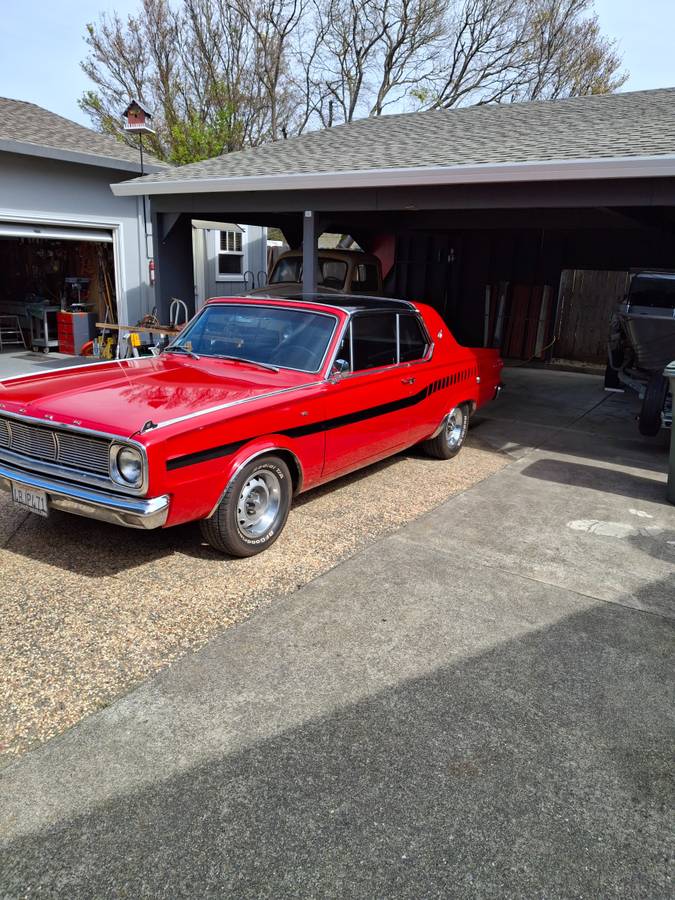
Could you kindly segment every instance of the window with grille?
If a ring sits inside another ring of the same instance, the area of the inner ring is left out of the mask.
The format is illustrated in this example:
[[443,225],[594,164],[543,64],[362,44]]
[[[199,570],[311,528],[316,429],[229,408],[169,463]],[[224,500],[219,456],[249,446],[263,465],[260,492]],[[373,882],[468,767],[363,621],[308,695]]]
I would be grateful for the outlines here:
[[242,280],[245,270],[245,234],[239,230],[224,230],[215,232],[217,256],[216,263],[216,278],[221,281],[236,280]]

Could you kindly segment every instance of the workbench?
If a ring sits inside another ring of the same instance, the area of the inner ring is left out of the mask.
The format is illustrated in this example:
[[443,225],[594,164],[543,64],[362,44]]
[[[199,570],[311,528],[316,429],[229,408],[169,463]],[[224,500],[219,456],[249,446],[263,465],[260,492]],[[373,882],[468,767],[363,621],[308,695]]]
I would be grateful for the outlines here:
[[148,326],[137,326],[122,324],[112,324],[97,322],[95,327],[100,330],[123,332],[135,332],[141,334],[178,334],[183,329],[170,326],[161,325],[146,327]]

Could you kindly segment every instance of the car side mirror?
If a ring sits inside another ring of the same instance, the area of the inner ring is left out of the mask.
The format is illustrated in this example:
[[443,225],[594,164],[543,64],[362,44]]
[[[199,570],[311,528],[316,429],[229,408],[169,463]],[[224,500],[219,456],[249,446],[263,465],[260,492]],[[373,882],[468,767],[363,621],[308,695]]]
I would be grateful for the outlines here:
[[346,374],[350,372],[350,366],[349,361],[339,358],[334,361],[330,374],[331,380],[338,381]]

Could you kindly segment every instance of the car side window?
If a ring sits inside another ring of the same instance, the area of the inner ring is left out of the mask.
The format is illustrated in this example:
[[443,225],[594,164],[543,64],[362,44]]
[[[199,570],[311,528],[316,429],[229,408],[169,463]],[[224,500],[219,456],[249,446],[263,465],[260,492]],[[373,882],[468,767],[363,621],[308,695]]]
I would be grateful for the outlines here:
[[426,355],[428,348],[428,343],[425,335],[416,316],[410,315],[400,315],[399,320],[400,362],[407,362],[421,359]]
[[353,371],[359,371],[387,366],[397,363],[397,348],[396,315],[388,313],[358,314],[351,321],[353,354],[352,367]]
[[350,327],[348,327],[339,345],[335,358],[336,362],[338,360],[346,361],[349,365],[349,369],[352,369],[351,349],[350,332]]

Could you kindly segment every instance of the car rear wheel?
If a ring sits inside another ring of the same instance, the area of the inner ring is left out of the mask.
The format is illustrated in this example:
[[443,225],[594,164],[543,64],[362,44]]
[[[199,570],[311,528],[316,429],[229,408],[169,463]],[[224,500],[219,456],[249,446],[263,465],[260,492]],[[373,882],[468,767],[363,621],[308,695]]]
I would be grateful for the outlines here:
[[661,415],[665,402],[668,390],[668,381],[662,374],[653,374],[647,384],[638,423],[639,430],[642,435],[652,437],[658,434],[662,424]]
[[216,550],[237,557],[246,557],[254,555],[269,547],[278,537],[286,522],[292,498],[292,481],[287,465],[278,457],[270,455],[257,458],[246,465],[230,483],[214,514],[200,523],[203,537]]
[[460,404],[449,412],[438,435],[431,439],[424,442],[423,447],[430,456],[441,459],[449,459],[457,455],[463,446],[468,428],[469,420],[469,409],[467,404]]

